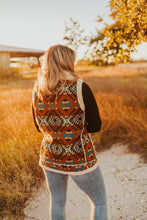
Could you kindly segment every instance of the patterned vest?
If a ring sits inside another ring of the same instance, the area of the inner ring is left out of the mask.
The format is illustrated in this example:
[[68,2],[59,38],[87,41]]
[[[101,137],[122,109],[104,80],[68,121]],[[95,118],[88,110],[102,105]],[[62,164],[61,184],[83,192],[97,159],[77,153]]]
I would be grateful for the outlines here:
[[[41,145],[39,165],[44,168],[56,172],[66,174],[76,175],[89,172],[94,169],[98,166],[98,160],[96,156],[95,149],[92,142],[90,135],[86,130],[85,111],[81,108],[79,99],[77,94],[81,92],[82,84],[82,79],[78,79],[77,81],[66,80],[64,86],[60,88],[57,94],[49,96],[45,95],[41,101],[36,95],[34,104],[35,118],[40,130],[44,133],[44,137]],[[58,86],[60,83],[58,81]]]

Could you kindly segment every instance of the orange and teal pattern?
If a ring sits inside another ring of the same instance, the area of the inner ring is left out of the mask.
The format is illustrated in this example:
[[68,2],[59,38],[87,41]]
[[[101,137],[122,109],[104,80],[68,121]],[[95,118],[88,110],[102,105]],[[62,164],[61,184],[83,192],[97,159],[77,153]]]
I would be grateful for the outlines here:
[[57,94],[50,96],[44,95],[42,100],[37,97],[36,94],[34,107],[35,113],[35,117],[40,130],[44,133],[44,137],[42,141],[40,152],[40,165],[55,171],[64,173],[77,172],[84,171],[94,166],[97,162],[95,151],[92,141],[89,134],[86,129],[85,111],[82,110],[79,104],[77,97],[77,82],[74,82],[67,80],[64,86],[59,90]]

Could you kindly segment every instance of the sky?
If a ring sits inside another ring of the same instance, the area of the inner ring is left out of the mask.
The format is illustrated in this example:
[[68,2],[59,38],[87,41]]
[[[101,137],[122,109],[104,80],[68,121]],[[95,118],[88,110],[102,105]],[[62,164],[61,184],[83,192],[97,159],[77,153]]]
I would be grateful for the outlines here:
[[[55,44],[66,44],[63,40],[65,29],[65,22],[68,23],[71,16],[75,20],[76,20],[80,23],[81,27],[85,29],[86,34],[94,33],[96,27],[100,29],[103,27],[96,22],[97,15],[104,17],[104,22],[108,23],[108,24],[112,22],[111,18],[109,17],[110,11],[108,4],[110,0],[0,0],[0,44],[14,46],[36,49],[47,50],[51,46]],[[134,53],[132,57],[137,59],[143,58],[147,59],[147,42],[138,47],[138,53]],[[82,58],[84,52],[84,48],[81,48],[77,56],[78,59]]]

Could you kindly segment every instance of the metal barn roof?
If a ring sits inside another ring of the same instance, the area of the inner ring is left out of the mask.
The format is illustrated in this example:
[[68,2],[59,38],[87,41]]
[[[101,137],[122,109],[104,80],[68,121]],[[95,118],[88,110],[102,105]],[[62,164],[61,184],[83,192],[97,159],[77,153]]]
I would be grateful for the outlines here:
[[35,57],[39,57],[45,53],[46,52],[42,50],[32,49],[30,48],[16,47],[5,45],[0,45],[0,52],[8,52],[10,53],[10,57],[29,57],[33,56]]

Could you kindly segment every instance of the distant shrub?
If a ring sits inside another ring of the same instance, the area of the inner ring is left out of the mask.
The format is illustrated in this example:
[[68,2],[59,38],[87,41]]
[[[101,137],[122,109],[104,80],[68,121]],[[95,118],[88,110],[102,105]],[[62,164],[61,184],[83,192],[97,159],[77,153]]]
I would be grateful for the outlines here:
[[10,68],[5,69],[1,67],[0,68],[0,79],[7,78],[13,74]]

